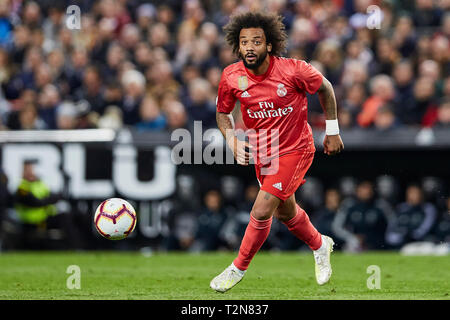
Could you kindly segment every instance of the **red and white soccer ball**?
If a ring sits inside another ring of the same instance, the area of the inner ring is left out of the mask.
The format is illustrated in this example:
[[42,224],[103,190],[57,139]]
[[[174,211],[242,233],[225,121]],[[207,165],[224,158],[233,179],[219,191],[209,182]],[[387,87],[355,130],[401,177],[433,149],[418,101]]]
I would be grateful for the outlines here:
[[97,207],[94,218],[94,223],[97,230],[102,236],[110,240],[120,240],[126,238],[134,229],[136,225],[136,219],[137,221],[136,213],[132,205],[126,201],[120,198],[112,198],[104,201]]

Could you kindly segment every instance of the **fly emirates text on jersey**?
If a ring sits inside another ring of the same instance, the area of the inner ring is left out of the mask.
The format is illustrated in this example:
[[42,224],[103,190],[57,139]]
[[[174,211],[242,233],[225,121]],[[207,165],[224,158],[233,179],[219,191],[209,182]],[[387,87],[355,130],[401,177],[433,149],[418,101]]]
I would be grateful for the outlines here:
[[261,110],[256,111],[252,111],[252,110],[248,108],[247,111],[248,116],[253,119],[255,118],[259,118],[261,119],[266,118],[270,118],[286,116],[293,111],[293,107],[292,106],[284,107],[285,108],[279,107],[276,110],[273,102],[269,102],[263,101],[264,102],[259,102],[259,107]]

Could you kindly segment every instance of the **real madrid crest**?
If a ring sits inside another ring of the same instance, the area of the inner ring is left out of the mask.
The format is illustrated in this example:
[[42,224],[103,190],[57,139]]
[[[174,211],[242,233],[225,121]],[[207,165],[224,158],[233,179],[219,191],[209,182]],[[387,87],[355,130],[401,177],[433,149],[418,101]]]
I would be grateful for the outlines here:
[[279,97],[283,97],[287,94],[287,90],[284,85],[285,84],[279,83],[277,86],[277,94]]
[[248,87],[248,81],[247,76],[242,76],[238,77],[238,86],[240,90],[246,90]]

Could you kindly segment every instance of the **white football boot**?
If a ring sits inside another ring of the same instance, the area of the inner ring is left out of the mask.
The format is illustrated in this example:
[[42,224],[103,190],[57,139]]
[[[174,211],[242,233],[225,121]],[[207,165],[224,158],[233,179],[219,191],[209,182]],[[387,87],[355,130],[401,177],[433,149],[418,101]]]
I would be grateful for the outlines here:
[[233,263],[226,268],[223,272],[210,281],[210,287],[219,292],[226,292],[240,282],[245,274],[246,271],[239,270]]
[[316,280],[319,285],[322,285],[328,282],[330,278],[332,273],[332,269],[330,261],[330,256],[333,249],[334,242],[332,238],[322,235],[322,246],[318,249],[313,251],[315,262],[315,268]]

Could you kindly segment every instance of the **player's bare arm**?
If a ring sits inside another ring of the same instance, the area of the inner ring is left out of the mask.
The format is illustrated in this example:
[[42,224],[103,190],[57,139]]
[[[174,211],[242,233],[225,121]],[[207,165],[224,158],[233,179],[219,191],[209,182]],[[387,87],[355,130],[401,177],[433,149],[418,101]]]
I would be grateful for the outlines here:
[[[330,82],[324,77],[322,84],[317,93],[318,93],[319,100],[326,117],[326,120],[331,120],[336,121],[336,127],[337,125],[337,109],[336,100],[333,88]],[[344,145],[340,136],[338,132],[334,134],[332,133],[327,133],[323,142],[324,148],[324,152],[328,155],[332,155],[336,154],[340,152],[344,149]]]
[[249,146],[248,142],[239,140],[235,135],[234,128],[234,120],[232,115],[227,113],[217,112],[216,115],[216,119],[218,127],[221,132],[226,140],[227,145],[231,149],[236,160],[240,165],[248,165],[249,163],[250,154],[248,150]]

